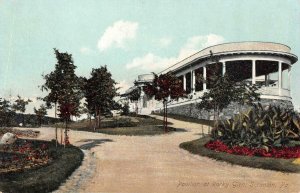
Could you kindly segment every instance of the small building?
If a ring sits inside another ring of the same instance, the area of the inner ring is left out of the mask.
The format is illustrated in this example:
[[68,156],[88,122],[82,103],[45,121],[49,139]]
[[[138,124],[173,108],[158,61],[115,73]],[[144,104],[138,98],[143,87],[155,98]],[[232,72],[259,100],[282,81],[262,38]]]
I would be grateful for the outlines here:
[[[204,92],[212,86],[208,80],[212,69],[217,66],[219,70],[217,73],[221,76],[225,74],[234,75],[236,81],[247,81],[251,84],[258,84],[262,87],[259,91],[261,94],[261,103],[264,105],[274,104],[287,108],[293,108],[290,85],[291,69],[293,64],[298,60],[297,56],[291,53],[291,48],[283,44],[268,42],[237,42],[233,43],[226,43],[213,46],[204,49],[190,56],[162,71],[158,74],[163,74],[171,71],[173,73],[182,80],[182,85],[188,94],[188,98],[170,102],[168,105],[168,113],[179,114],[196,118],[201,118],[205,119],[209,118],[210,113],[199,110],[196,106],[200,99],[199,98]],[[225,116],[231,116],[239,111],[234,103],[221,113]],[[162,108],[161,104],[153,102],[154,106],[146,107],[154,111],[160,111]],[[199,76],[203,77],[205,81],[200,82],[196,81]],[[218,60],[212,60],[211,54]],[[138,81],[134,84],[139,87]],[[151,102],[147,99],[147,104]]]
[[130,112],[134,112],[138,114],[146,114],[144,115],[151,114],[151,113],[156,107],[156,101],[150,98],[145,94],[143,89],[147,84],[152,82],[154,78],[154,74],[143,74],[138,76],[137,80],[134,81],[134,86],[130,87],[125,93],[121,94],[122,99],[123,97],[123,103],[128,103]]

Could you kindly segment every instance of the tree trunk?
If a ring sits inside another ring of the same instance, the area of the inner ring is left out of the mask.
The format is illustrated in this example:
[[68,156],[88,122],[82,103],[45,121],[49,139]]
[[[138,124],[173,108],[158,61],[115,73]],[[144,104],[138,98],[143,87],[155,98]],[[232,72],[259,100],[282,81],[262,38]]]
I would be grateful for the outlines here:
[[[56,123],[55,124],[55,134],[56,148],[58,144],[58,132],[57,129],[58,131],[57,124],[58,123]],[[56,122],[57,117],[57,104],[55,101],[55,121]]]
[[39,127],[41,127],[42,123],[42,117],[40,117],[39,120]]
[[163,128],[165,132],[165,105],[163,101]]
[[91,114],[88,113],[89,123],[89,128],[93,127],[92,126],[91,121]]
[[166,112],[166,131],[169,132],[168,127],[168,119],[167,121],[168,115],[167,102],[166,100],[166,106],[165,104]]
[[67,120],[66,118],[65,123],[65,129],[64,134],[65,132],[64,141],[64,149],[66,146],[67,132],[67,123],[68,125]]
[[163,104],[164,112],[164,128],[165,134],[167,132],[166,123],[166,104],[164,100]]
[[23,112],[22,115],[22,123],[23,125],[21,126],[25,127],[25,116]]
[[101,127],[101,111],[102,110],[98,109],[98,121],[99,119],[98,124],[98,129],[102,128]]
[[97,126],[98,126],[98,116],[97,112],[98,114],[98,110],[99,109],[95,108],[95,121],[93,130],[95,131]]

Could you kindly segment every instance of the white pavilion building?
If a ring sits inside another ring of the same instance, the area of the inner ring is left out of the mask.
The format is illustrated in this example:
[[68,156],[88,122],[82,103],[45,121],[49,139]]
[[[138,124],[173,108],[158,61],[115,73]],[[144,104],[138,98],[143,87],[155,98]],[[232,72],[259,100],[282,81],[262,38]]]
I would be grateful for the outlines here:
[[[207,112],[202,112],[196,107],[196,103],[200,100],[199,98],[205,91],[211,87],[209,81],[197,82],[197,76],[201,76],[208,80],[214,66],[219,65],[219,72],[220,76],[226,73],[230,75],[237,75],[235,81],[248,81],[253,84],[260,84],[261,102],[264,105],[273,104],[280,105],[286,108],[293,108],[292,102],[290,85],[291,69],[294,63],[298,60],[297,56],[291,53],[291,48],[283,44],[268,42],[237,42],[233,43],[226,43],[213,46],[204,49],[188,57],[157,74],[163,74],[172,71],[176,76],[182,80],[184,90],[188,93],[189,97],[178,101],[174,101],[168,104],[168,112],[198,118],[208,118]],[[132,89],[140,89],[141,95],[135,103],[139,110],[135,112],[142,114],[148,114],[153,111],[160,111],[162,107],[160,103],[151,99],[144,95],[142,87],[145,85],[145,82],[151,82],[153,78],[152,74],[140,75],[135,83],[135,85]],[[235,113],[236,109],[234,104],[223,110],[224,115],[230,116]],[[211,57],[211,53],[218,58],[217,62],[212,61]]]

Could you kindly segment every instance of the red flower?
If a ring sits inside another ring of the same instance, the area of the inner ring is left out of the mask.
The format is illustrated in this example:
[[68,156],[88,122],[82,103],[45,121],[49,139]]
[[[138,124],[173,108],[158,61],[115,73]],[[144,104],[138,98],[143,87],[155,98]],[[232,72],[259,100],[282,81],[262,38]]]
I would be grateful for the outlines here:
[[211,141],[205,144],[204,146],[209,149],[219,152],[224,152],[232,154],[250,156],[254,156],[271,157],[288,159],[293,158],[300,158],[300,146],[291,147],[271,148],[268,152],[266,149],[258,148],[253,148],[238,146],[229,147],[221,141],[219,140],[215,140],[217,141]]

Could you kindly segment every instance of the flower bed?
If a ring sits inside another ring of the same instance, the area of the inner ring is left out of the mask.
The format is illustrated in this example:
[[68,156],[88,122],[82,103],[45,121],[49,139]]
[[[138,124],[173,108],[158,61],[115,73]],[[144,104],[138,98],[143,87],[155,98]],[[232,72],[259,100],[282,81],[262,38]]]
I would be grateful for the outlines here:
[[0,160],[4,159],[7,166],[2,168],[2,174],[0,171],[0,192],[20,192],[24,193],[43,192],[51,192],[58,188],[72,173],[77,167],[79,167],[83,159],[83,152],[75,146],[69,145],[64,148],[64,146],[60,145],[56,148],[55,141],[30,140],[18,139],[14,145],[10,147],[8,146],[1,146],[2,150],[0,152]]
[[210,141],[204,145],[206,148],[219,152],[224,152],[232,154],[248,156],[256,156],[267,157],[282,158],[287,159],[296,158],[300,158],[300,146],[288,147],[274,147],[269,149],[269,151],[263,148],[253,148],[237,146],[230,147],[223,143],[223,142],[219,140],[214,140],[216,141]]
[[182,148],[194,154],[211,158],[216,160],[223,161],[233,164],[249,167],[256,168],[272,170],[286,172],[296,173],[300,173],[300,165],[294,163],[295,159],[287,159],[270,157],[254,156],[248,156],[232,154],[224,152],[213,150],[206,147],[205,148],[205,144],[209,144],[208,143],[213,140],[209,136],[201,138],[196,140],[185,142],[180,144],[180,148]]
[[52,161],[52,158],[50,158],[48,148],[49,150],[48,144],[44,143],[40,141],[31,141],[22,139],[18,139],[13,145],[4,145],[0,147],[0,174],[3,173],[21,171],[25,169],[27,169],[45,165]]

